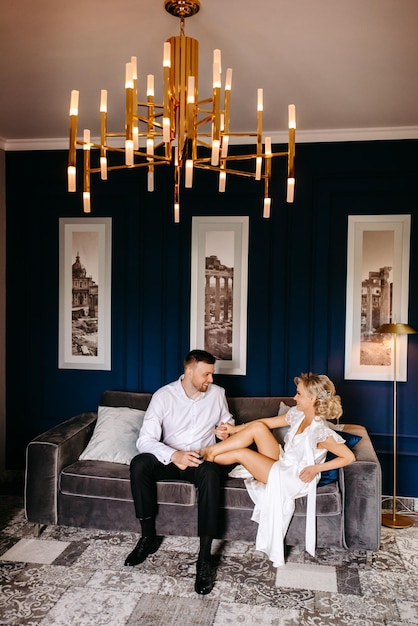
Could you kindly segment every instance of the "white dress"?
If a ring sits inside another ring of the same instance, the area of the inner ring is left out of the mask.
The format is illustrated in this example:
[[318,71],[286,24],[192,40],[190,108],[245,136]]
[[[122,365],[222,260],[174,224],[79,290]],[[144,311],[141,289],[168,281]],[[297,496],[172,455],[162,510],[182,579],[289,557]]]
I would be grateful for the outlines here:
[[314,556],[315,550],[316,522],[315,514],[316,502],[316,487],[320,477],[320,472],[309,484],[300,480],[299,473],[306,466],[324,462],[327,451],[316,447],[317,443],[323,441],[330,435],[339,443],[344,443],[344,439],[326,425],[323,419],[316,417],[302,433],[296,434],[305,414],[293,407],[287,413],[286,418],[290,426],[285,438],[284,449],[279,460],[274,463],[269,473],[267,485],[252,478],[245,480],[246,487],[255,505],[252,520],[259,524],[256,541],[256,549],[267,554],[275,567],[284,565],[284,539],[295,508],[295,499],[307,495],[307,508],[305,545],[308,552]]

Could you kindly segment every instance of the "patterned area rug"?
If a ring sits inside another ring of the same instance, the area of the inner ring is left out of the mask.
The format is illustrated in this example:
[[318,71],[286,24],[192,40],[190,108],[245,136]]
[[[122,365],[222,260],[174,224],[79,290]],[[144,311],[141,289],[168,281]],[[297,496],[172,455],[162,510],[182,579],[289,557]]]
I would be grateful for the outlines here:
[[382,529],[382,548],[376,553],[320,549],[314,559],[300,548],[289,548],[285,567],[277,569],[248,542],[214,542],[212,552],[215,586],[209,596],[198,596],[194,591],[195,565],[198,543],[196,538],[174,537],[163,538],[159,550],[139,567],[124,568],[124,559],[137,540],[135,534],[48,526],[38,539],[33,538],[33,526],[24,520],[21,497],[2,496],[0,508],[0,573],[1,579],[0,626],[165,626],[249,625],[322,626],[350,625],[363,626],[395,626],[418,624],[418,525],[404,530]]

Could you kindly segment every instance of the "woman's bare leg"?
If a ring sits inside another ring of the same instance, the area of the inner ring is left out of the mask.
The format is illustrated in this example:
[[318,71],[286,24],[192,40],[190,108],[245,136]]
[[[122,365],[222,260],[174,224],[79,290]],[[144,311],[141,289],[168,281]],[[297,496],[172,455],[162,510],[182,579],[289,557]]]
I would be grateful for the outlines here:
[[249,423],[245,428],[232,435],[223,441],[208,447],[201,450],[201,454],[206,460],[218,462],[218,455],[234,451],[234,450],[246,448],[253,443],[256,444],[258,453],[274,460],[278,460],[280,453],[280,445],[275,438],[268,427],[263,422],[255,421]]
[[277,460],[266,456],[248,448],[241,448],[215,455],[215,462],[222,465],[230,465],[234,463],[239,463],[245,467],[258,481],[266,483],[272,466]]

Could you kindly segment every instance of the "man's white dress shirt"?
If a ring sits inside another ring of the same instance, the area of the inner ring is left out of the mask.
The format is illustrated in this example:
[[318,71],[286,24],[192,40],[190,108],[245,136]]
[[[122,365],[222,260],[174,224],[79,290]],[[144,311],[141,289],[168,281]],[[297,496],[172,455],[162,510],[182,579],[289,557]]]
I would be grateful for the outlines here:
[[232,416],[229,412],[224,389],[212,383],[206,392],[201,392],[200,396],[195,399],[188,398],[181,383],[182,375],[178,380],[162,387],[153,394],[151,401],[145,414],[143,424],[136,445],[139,453],[152,453],[162,464],[169,464],[173,453],[177,450],[197,450],[215,443],[214,428],[222,422],[234,423]]

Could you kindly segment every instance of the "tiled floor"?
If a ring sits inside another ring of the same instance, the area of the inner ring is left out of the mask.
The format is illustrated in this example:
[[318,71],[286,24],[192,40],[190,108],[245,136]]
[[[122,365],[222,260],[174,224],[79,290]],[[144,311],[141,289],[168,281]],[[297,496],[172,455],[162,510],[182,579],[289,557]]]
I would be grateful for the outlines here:
[[255,552],[253,544],[245,542],[214,542],[213,559],[216,581],[213,592],[207,596],[198,596],[193,590],[197,544],[196,538],[172,537],[164,538],[158,551],[139,567],[129,569],[123,566],[124,559],[138,538],[134,534],[49,526],[37,540],[33,538],[31,525],[25,521],[20,497],[2,497],[0,509],[0,625],[29,626],[134,626],[152,626],[178,624],[203,626],[244,625],[329,626],[344,625],[369,626],[398,626],[418,623],[418,526],[399,531],[382,528],[382,548],[376,553],[318,549],[315,559],[297,547],[290,550],[286,567],[276,570],[262,554]]

